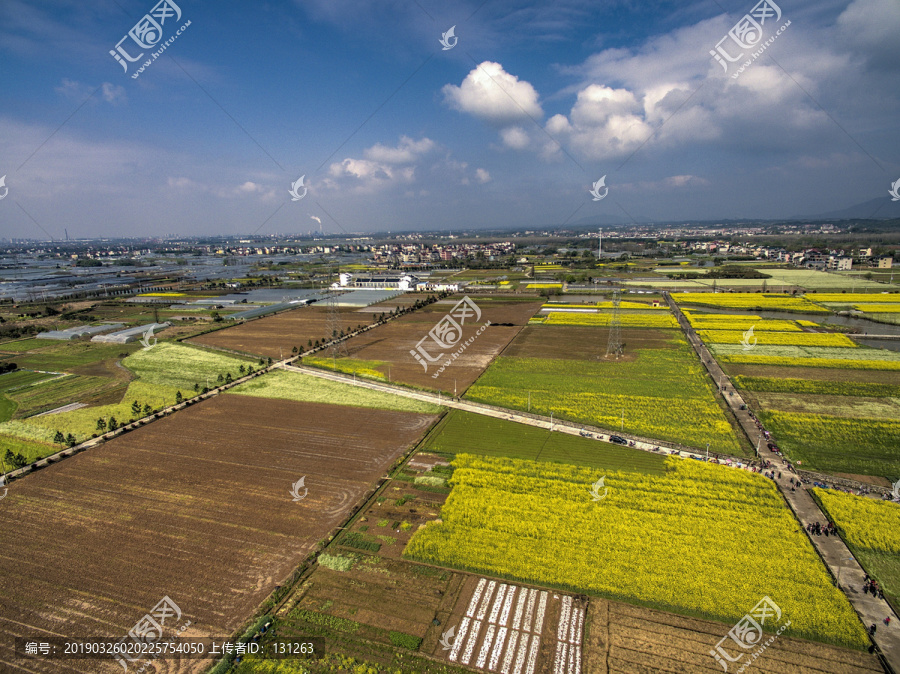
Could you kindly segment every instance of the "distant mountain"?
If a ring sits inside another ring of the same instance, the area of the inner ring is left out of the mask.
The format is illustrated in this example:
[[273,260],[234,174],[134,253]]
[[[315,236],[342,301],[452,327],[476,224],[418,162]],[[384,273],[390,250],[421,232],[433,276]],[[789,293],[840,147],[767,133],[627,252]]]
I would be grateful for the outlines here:
[[889,219],[900,218],[900,201],[892,201],[890,196],[885,196],[872,199],[868,201],[840,210],[808,216],[796,216],[791,219],[797,220],[830,220],[853,219]]

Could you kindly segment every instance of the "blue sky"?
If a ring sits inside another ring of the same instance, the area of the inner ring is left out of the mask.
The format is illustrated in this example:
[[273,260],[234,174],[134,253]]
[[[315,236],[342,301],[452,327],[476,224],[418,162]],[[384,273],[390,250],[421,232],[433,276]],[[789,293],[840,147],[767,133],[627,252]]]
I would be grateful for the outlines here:
[[[253,3],[176,1],[181,18],[170,7],[159,44],[143,50],[127,37],[122,48],[130,55],[146,54],[125,72],[109,52],[156,3],[139,1],[4,0],[0,7],[0,169],[10,193],[0,201],[0,237],[76,237],[296,233],[322,228],[326,233],[491,227],[550,227],[593,220],[624,221],[786,217],[827,212],[883,196],[900,174],[900,4],[895,0],[779,2],[753,14],[755,3],[733,0],[689,3],[564,1],[552,5],[506,0],[483,2],[304,0]],[[748,12],[761,19],[762,37],[742,33],[746,50],[727,35]],[[724,53],[744,56],[724,70],[709,53],[724,38]],[[187,21],[191,22],[136,79],[137,68]],[[588,190],[604,174],[609,194],[594,202]],[[288,190],[304,174],[305,197],[293,202]],[[441,34],[456,25],[453,49],[442,49]],[[768,40],[765,51],[741,72],[737,67]]]

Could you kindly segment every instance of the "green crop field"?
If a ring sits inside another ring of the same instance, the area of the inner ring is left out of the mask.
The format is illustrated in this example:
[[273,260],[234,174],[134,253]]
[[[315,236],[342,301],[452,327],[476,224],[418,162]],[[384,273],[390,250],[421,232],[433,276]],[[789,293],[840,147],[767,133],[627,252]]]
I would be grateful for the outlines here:
[[[10,427],[5,424],[0,424],[0,434],[18,435],[26,439],[51,439],[57,429],[65,435],[72,433],[79,442],[83,441],[100,432],[97,428],[97,419],[114,417],[121,424],[144,416],[143,407],[148,404],[154,410],[176,403],[176,389],[135,380],[127,388],[121,402],[113,404],[86,407],[71,411],[25,419],[17,422],[8,422],[17,425]],[[135,400],[141,407],[141,412],[135,413],[131,408]],[[36,429],[33,436],[28,431],[21,428]]]
[[838,528],[840,534],[869,575],[876,579],[895,606],[900,602],[900,504],[876,500],[824,489],[816,489],[812,491],[825,512]]
[[[736,455],[743,454],[731,425],[715,398],[712,386],[694,353],[681,336],[673,332],[668,348],[638,349],[629,355],[630,360],[582,361],[542,358],[499,357],[465,394],[467,399],[519,410],[528,410],[530,393],[530,411],[547,416],[552,413],[559,418],[702,448],[708,441],[713,451]],[[555,329],[542,325],[541,330]]]
[[812,470],[887,477],[892,480],[900,476],[900,421],[896,418],[850,418],[820,414],[810,414],[765,410],[760,410],[758,416],[793,460],[802,462],[801,466]]
[[167,342],[161,343],[150,349],[137,351],[123,361],[123,364],[145,382],[173,388],[180,388],[185,395],[192,391],[195,383],[202,387],[206,386],[208,377],[209,389],[216,386],[218,374],[224,376],[229,372],[234,380],[240,377],[240,366],[251,366],[255,369],[259,369],[258,361],[253,358],[246,358],[212,351],[189,345]]
[[420,450],[447,455],[467,453],[489,456],[536,460],[571,464],[601,469],[618,470],[660,474],[664,472],[665,458],[660,455],[632,449],[505,420],[452,409],[421,445]]
[[0,343],[0,353],[4,352],[11,353],[19,353],[48,347],[60,343],[52,341],[32,338],[9,342]]
[[50,347],[35,353],[26,354],[14,359],[20,368],[54,371],[68,371],[84,366],[95,364],[101,361],[114,360],[134,352],[142,348],[139,343],[125,344],[107,344],[78,341],[51,343]]
[[56,378],[58,375],[42,372],[36,372],[28,370],[19,370],[1,375],[0,376],[0,392],[10,392],[14,390],[31,386],[40,382]]
[[864,396],[865,397],[900,397],[900,384],[889,384],[873,382],[837,381],[776,377],[763,377],[738,375],[732,378],[734,383],[738,388],[748,391],[783,393],[796,393],[818,395]]
[[858,648],[868,645],[864,629],[843,593],[833,585],[827,571],[772,482],[759,475],[736,469],[669,457],[665,475],[602,471],[582,467],[460,454],[454,460],[453,489],[441,512],[441,520],[416,531],[403,555],[417,561],[583,593],[588,593],[730,624],[740,619],[761,597],[770,596],[792,621],[786,634]]
[[320,378],[295,372],[276,370],[229,390],[228,394],[234,394],[268,398],[275,398],[307,402],[317,402],[358,407],[436,414],[442,411],[442,407],[429,403]]

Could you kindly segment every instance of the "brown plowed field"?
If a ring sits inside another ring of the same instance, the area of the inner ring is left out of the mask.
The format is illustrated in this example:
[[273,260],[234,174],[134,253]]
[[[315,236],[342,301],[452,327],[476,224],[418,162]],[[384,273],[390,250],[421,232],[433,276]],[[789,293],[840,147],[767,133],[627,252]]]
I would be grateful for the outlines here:
[[[4,531],[0,580],[0,671],[122,671],[112,660],[28,660],[20,670],[11,648],[15,636],[121,637],[166,595],[184,611],[180,622],[193,621],[185,636],[227,636],[237,629],[261,602],[331,530],[405,449],[418,440],[435,418],[427,415],[235,396],[216,397],[12,483],[0,506],[0,531]],[[290,486],[305,475],[306,496],[294,502]]]
[[[533,325],[525,328],[504,353],[504,356],[514,357],[583,360],[604,360],[607,348],[609,329],[584,326],[547,325]],[[672,348],[671,340],[677,333],[673,330],[633,329],[625,328],[621,330],[621,340],[632,354],[636,349],[649,349]]]
[[[318,305],[302,307],[271,316],[249,321],[235,326],[200,336],[189,341],[216,348],[222,348],[276,359],[290,356],[295,345],[301,352],[309,348],[308,344],[309,340],[316,341],[328,337],[330,329],[327,306]],[[356,329],[358,325],[366,326],[375,321],[370,313],[360,313],[353,309],[339,309],[343,330]]]
[[[670,672],[683,673],[705,672],[723,674],[710,652],[732,626],[679,616],[669,613],[592,598],[588,610],[589,631],[585,637],[584,652],[584,671],[593,674],[621,673],[625,674]],[[853,674],[884,671],[875,657],[863,652],[779,636],[753,663],[746,671],[785,674]],[[751,657],[747,655],[740,661],[729,666],[729,672],[734,672]],[[736,655],[733,645],[725,647],[732,655]]]
[[[477,297],[473,298],[482,312],[481,320],[465,322],[461,343],[474,336],[477,330],[488,320],[492,323],[437,378],[433,378],[442,362],[430,363],[427,372],[410,353],[444,315],[452,309],[460,297],[440,301],[346,341],[349,357],[366,361],[379,361],[386,364],[376,368],[387,376],[389,363],[391,381],[432,389],[438,389],[453,395],[455,378],[458,396],[482,374],[491,362],[523,328],[540,307],[540,302],[520,301]],[[430,339],[426,343],[426,349],[436,357],[440,353],[428,346]],[[455,350],[449,349],[447,357]]]

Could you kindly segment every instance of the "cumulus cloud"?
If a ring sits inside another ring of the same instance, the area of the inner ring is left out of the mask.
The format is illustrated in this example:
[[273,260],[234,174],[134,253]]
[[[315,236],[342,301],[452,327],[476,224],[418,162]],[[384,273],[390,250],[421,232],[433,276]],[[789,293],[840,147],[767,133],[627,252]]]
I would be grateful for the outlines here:
[[538,93],[531,84],[505,71],[500,63],[485,61],[470,71],[459,87],[448,83],[442,89],[445,102],[454,109],[477,117],[489,123],[504,126],[508,126],[528,118],[537,119],[543,117],[543,111],[538,100]]
[[479,167],[476,171],[476,180],[480,183],[484,184],[491,181],[491,177],[490,173],[486,170]]
[[328,173],[324,186],[331,189],[347,187],[363,193],[370,193],[392,186],[415,182],[417,165],[425,156],[435,148],[434,141],[426,137],[416,140],[406,136],[401,136],[399,143],[393,147],[378,143],[363,150],[363,158],[348,157],[329,166]]
[[434,148],[434,141],[426,137],[416,141],[406,136],[401,136],[399,144],[395,147],[385,146],[379,143],[364,151],[364,155],[367,159],[377,162],[392,164],[411,163]]

